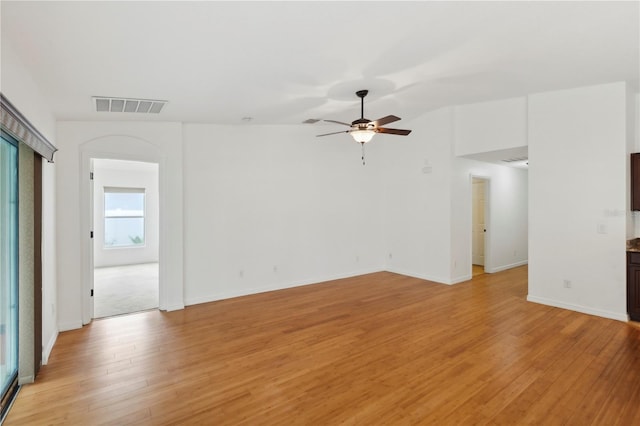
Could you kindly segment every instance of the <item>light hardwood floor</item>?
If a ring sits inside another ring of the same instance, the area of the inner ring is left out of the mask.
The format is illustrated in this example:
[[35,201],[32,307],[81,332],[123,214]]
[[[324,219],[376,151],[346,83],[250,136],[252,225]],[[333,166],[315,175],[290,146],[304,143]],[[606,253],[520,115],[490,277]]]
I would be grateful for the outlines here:
[[472,277],[474,278],[477,276],[485,273],[484,266],[472,264]]
[[184,310],[167,313],[154,311],[97,321],[80,330],[61,333],[48,364],[41,371],[37,383],[23,387],[5,425],[180,424],[241,425],[426,424],[443,425],[464,424],[625,425],[640,424],[640,330],[634,325],[526,302],[526,266],[494,274],[484,274],[469,282],[448,287],[387,272],[188,307]]

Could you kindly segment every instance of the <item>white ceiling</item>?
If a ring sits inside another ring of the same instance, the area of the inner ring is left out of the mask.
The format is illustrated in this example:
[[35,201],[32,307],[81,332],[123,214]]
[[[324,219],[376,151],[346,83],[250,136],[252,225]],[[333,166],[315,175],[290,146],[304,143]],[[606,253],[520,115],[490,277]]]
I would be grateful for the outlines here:
[[[27,65],[58,120],[151,120],[242,124],[244,117],[252,117],[251,123],[294,124],[309,118],[329,118],[348,122],[360,116],[355,90],[370,89],[364,113],[371,120],[391,113],[407,119],[442,106],[518,96],[530,93],[624,80],[631,81],[637,91],[639,74],[639,2],[165,2],[18,2],[0,1],[2,46],[9,45]],[[169,100],[160,115],[127,113],[96,113],[92,95]]]

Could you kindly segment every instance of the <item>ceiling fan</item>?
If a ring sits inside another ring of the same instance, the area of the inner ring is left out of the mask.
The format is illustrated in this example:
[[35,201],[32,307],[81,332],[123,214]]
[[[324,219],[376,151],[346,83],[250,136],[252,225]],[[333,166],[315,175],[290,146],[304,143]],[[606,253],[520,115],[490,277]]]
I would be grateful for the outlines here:
[[398,116],[390,115],[386,116],[374,121],[364,118],[364,97],[368,95],[368,90],[360,90],[355,93],[361,100],[361,117],[353,121],[351,124],[334,120],[322,120],[324,121],[344,125],[351,128],[348,130],[317,135],[319,137],[343,133],[350,133],[354,140],[363,145],[371,140],[376,133],[382,133],[405,136],[411,133],[411,130],[387,128],[381,126],[400,120]]

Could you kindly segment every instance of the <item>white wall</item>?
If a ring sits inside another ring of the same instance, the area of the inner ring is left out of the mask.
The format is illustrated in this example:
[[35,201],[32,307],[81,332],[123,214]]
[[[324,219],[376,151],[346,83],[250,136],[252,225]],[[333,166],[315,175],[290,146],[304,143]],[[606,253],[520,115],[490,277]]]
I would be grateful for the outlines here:
[[[107,160],[94,160],[94,267],[102,267],[157,262],[159,258],[159,208],[158,175],[157,165],[148,163],[128,162],[123,165],[121,161]],[[104,187],[115,187],[140,188],[145,190],[145,238],[144,245],[133,247],[120,247],[112,248],[104,246]]]
[[526,97],[520,97],[481,103],[462,105],[454,107],[455,118],[454,123],[455,155],[460,156],[518,148],[527,146],[527,102]]
[[57,158],[57,225],[59,328],[63,330],[77,328],[90,321],[90,311],[89,286],[92,274],[88,268],[90,248],[89,231],[89,158],[108,158],[159,163],[160,185],[160,308],[170,310],[183,308],[183,243],[182,126],[178,123],[106,122],[59,122],[57,128],[58,151]]
[[[529,157],[530,161],[529,236],[529,300],[616,319],[626,320],[625,252],[626,166],[628,161],[626,149],[626,86],[623,82],[576,89],[536,94],[529,96]],[[564,288],[564,280],[571,281],[571,288]]]
[[[43,363],[47,363],[48,357],[58,335],[57,318],[57,290],[55,236],[55,194],[56,188],[55,183],[56,165],[43,160],[42,173],[42,189],[43,193],[42,214],[43,218],[42,231],[42,269],[43,273],[42,282],[43,287],[42,310],[43,317],[42,334],[44,350],[42,355]],[[8,37],[1,37],[1,91],[18,110],[51,142],[56,145],[55,119],[51,109],[47,104],[28,70],[18,58]]]
[[383,181],[385,192],[384,208],[386,213],[385,224],[385,253],[387,270],[398,273],[444,283],[450,283],[451,279],[451,191],[452,139],[451,128],[452,112],[450,108],[445,108],[427,114],[417,119],[403,124],[403,128],[413,129],[411,135],[405,138],[390,136],[385,140],[376,140],[384,149],[385,164]]
[[42,229],[42,308],[43,314],[42,335],[43,349],[42,360],[43,364],[48,364],[48,358],[55,343],[58,334],[57,295],[57,269],[56,246],[56,170],[55,163],[49,163],[42,160],[42,177],[43,181],[42,194],[42,216],[43,220]]
[[489,218],[487,240],[487,272],[495,272],[527,263],[527,216],[528,174],[524,170],[454,157],[454,121],[456,117],[452,108],[445,108],[430,113],[405,125],[417,136],[388,146],[386,153],[388,160],[385,172],[387,269],[391,271],[449,284],[465,281],[471,278],[472,217],[471,175],[490,178],[489,197]]
[[8,37],[2,37],[0,41],[1,43],[1,90],[4,95],[37,129],[41,133],[51,142],[55,144],[55,118],[50,107],[46,103],[37,84],[33,79],[30,73],[16,54]]
[[378,144],[367,145],[367,166],[362,166],[360,147],[345,135],[331,138],[317,139],[314,134],[321,133],[322,126],[224,126],[187,123],[184,127],[185,285],[185,304],[200,303],[223,298],[373,272],[384,269],[382,250],[383,207],[381,197],[380,166],[386,162]]
[[[528,172],[525,170],[456,157],[452,163],[452,228],[452,252],[451,275],[453,283],[471,278],[471,253],[469,249],[471,242],[471,175],[489,178],[488,206],[489,214],[487,221],[485,272],[495,272],[526,264],[528,257]],[[488,153],[505,153],[501,156],[489,154],[494,160],[527,153],[527,97],[520,97],[458,106],[454,107],[453,129],[454,149],[456,156],[472,156],[479,158]]]
[[452,204],[451,215],[451,252],[451,282],[458,282],[470,279],[472,274],[472,176],[489,178],[487,197],[489,214],[486,220],[485,271],[492,273],[526,264],[528,260],[528,184],[529,178],[527,170],[481,162],[460,158],[455,158],[452,165],[451,200]]

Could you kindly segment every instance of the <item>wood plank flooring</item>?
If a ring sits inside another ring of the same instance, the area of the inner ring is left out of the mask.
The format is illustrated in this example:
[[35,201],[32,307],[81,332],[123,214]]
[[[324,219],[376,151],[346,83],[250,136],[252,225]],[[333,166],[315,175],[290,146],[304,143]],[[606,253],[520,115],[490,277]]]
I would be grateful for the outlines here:
[[233,425],[433,424],[438,425],[471,424],[618,425],[640,424],[640,329],[634,325],[526,302],[526,266],[494,274],[482,274],[470,282],[447,286],[385,272],[188,307],[182,311],[166,313],[154,311],[96,321],[80,330],[61,333],[47,366],[43,367],[37,383],[23,387],[7,419],[6,425],[182,424]]
[[472,277],[477,277],[477,276],[485,273],[484,266],[474,264],[473,266],[472,264]]

